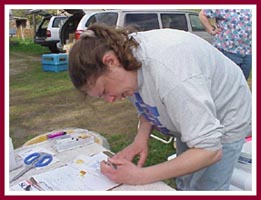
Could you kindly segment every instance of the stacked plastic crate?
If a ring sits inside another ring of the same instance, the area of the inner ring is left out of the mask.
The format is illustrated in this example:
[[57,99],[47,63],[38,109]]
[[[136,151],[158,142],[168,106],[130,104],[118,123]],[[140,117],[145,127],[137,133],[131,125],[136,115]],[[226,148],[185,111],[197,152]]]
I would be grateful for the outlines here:
[[43,54],[42,57],[42,67],[43,71],[56,72],[64,71],[68,70],[68,55],[65,53],[61,53],[57,54]]

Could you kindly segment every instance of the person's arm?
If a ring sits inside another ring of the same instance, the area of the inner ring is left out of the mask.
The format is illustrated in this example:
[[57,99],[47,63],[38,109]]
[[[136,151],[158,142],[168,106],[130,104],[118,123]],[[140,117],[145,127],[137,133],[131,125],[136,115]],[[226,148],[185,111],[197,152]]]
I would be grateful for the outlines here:
[[217,162],[221,159],[222,155],[222,150],[212,151],[200,149],[193,148],[188,150],[179,156],[172,160],[148,167],[142,168],[138,167],[131,162],[125,159],[111,159],[109,160],[118,167],[115,169],[103,163],[100,165],[102,166],[101,171],[108,177],[115,182],[119,183],[130,184],[147,184],[158,181],[176,177],[192,173],[203,168],[211,165]]
[[199,18],[202,24],[205,28],[205,29],[209,34],[213,35],[217,34],[218,29],[210,23],[209,19],[207,17],[204,13],[204,10],[201,10],[199,14]]
[[142,183],[140,184],[144,184],[157,181],[179,176],[186,175],[211,165],[217,162],[221,159],[222,155],[222,150],[212,151],[200,149],[193,148],[188,150],[179,156],[172,160],[152,166],[145,168],[143,168],[143,172],[141,172],[142,176]]
[[151,123],[148,122],[143,115],[140,115],[139,121],[137,134],[135,138],[134,142],[136,141],[145,140],[143,141],[148,141],[149,138],[152,130],[152,126]]
[[134,140],[134,143],[139,145],[140,146],[146,147],[146,150],[143,150],[139,155],[139,159],[137,165],[140,167],[142,167],[144,164],[146,160],[148,153],[148,142],[152,129],[152,125],[145,119],[143,115],[141,115],[139,120],[138,131],[136,136]]

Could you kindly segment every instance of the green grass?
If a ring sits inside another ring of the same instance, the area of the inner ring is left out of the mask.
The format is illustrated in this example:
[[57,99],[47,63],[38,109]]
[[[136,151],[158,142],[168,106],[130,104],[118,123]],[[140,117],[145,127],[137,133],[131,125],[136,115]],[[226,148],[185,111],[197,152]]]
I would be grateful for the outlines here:
[[48,52],[48,48],[46,47],[41,46],[37,44],[34,44],[34,42],[32,38],[25,38],[25,40],[22,40],[18,38],[12,37],[14,38],[10,38],[10,51],[15,52],[20,52],[29,53],[31,55],[36,55],[40,53],[44,53]]
[[[48,96],[57,94],[57,92],[61,92],[67,90],[69,89],[67,88],[73,88],[72,84],[68,81],[69,77],[67,72],[53,73],[43,73],[40,62],[39,65],[25,71],[17,75],[16,74],[15,80],[16,81],[11,81],[10,86],[13,89],[28,93],[27,94],[27,98],[31,98]],[[11,79],[12,80],[12,76]]]

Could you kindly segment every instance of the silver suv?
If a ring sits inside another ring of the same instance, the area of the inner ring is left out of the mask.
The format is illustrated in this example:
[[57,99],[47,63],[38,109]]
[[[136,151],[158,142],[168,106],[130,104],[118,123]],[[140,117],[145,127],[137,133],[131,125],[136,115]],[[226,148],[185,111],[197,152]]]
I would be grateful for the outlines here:
[[170,28],[182,30],[191,32],[197,35],[210,42],[212,41],[212,36],[206,32],[200,21],[198,17],[198,13],[193,11],[169,10],[110,10],[106,11],[100,11],[92,13],[88,13],[83,17],[79,23],[75,33],[75,38],[78,39],[81,33],[89,26],[94,23],[104,23],[109,25],[123,27],[128,25],[132,25],[136,26],[139,30],[144,31],[155,29]]
[[61,29],[60,34],[61,41],[58,44],[58,48],[62,50],[66,42],[69,38],[69,34],[75,33],[75,39],[78,39],[83,31],[87,30],[87,27],[95,23],[104,23],[108,25],[119,27],[123,27],[128,25],[132,25],[136,26],[139,30],[144,31],[155,29],[170,28],[182,30],[191,32],[206,40],[211,43],[213,38],[214,37],[206,32],[200,21],[198,17],[198,13],[194,11],[186,10],[136,10],[122,9],[120,10],[92,11],[87,12],[83,17],[78,18],[79,22],[77,28],[67,27],[67,24],[75,24],[75,20],[71,22],[69,18]]

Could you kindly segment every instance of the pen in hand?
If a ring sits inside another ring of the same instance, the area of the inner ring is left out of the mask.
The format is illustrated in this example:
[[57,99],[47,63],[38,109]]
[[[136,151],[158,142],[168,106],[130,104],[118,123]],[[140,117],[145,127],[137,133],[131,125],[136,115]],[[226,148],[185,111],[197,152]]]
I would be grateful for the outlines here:
[[[105,163],[105,164],[110,166],[114,168],[115,169],[117,169],[117,165],[116,165],[112,163],[108,160],[103,162]],[[104,151],[102,152],[110,158],[114,156],[114,154],[109,151]]]
[[114,164],[107,160],[106,162],[104,159],[104,163],[109,166],[110,166],[115,169],[117,169],[117,165]]

